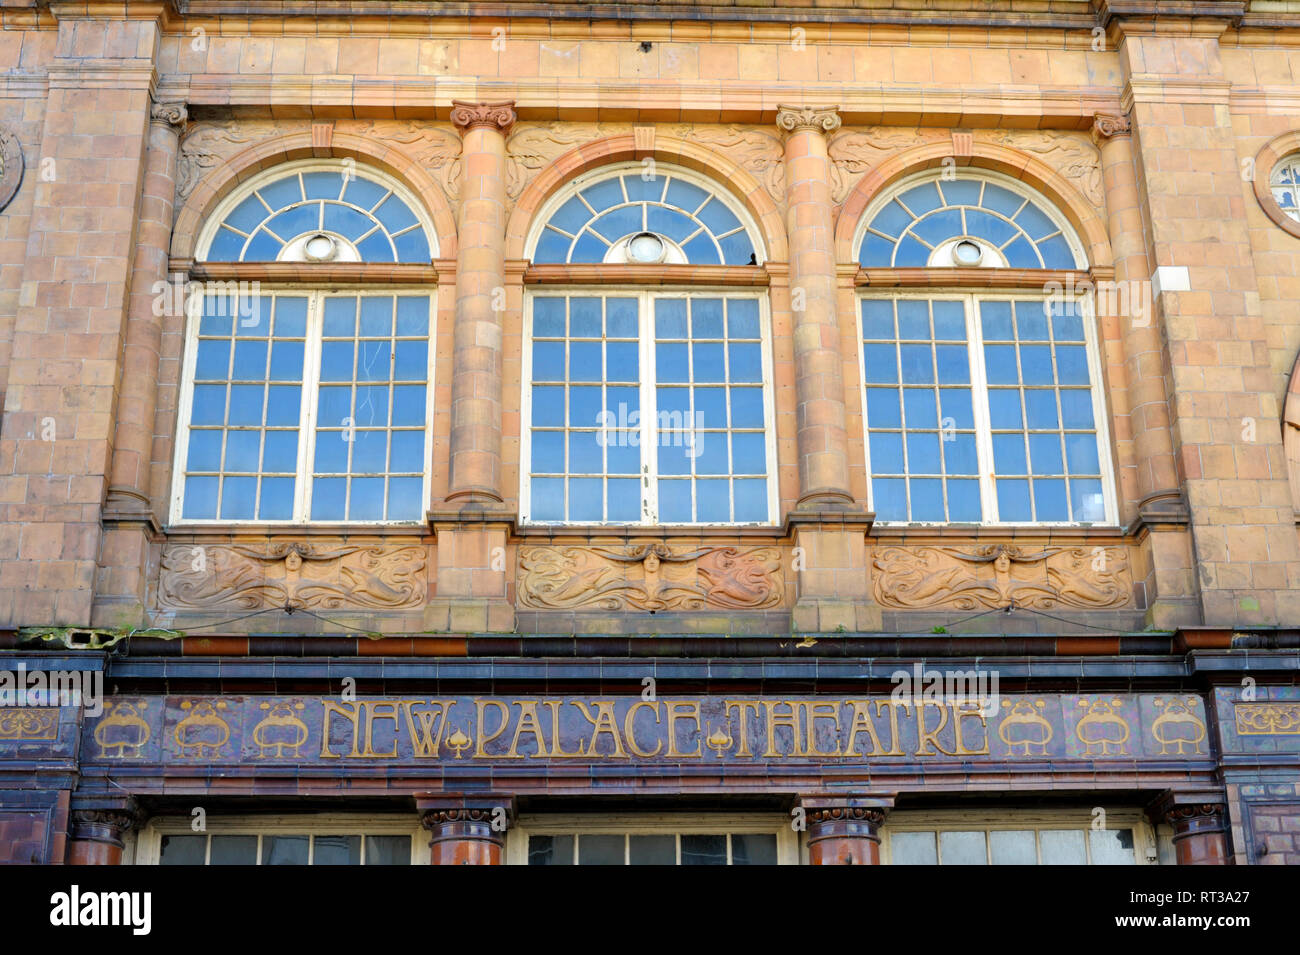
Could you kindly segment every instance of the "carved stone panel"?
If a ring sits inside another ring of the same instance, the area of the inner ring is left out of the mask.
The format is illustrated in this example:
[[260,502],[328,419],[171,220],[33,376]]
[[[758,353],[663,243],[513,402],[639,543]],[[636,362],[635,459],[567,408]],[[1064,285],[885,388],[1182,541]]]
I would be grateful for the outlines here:
[[523,546],[519,553],[518,602],[521,607],[548,610],[572,610],[637,611],[722,609],[753,610],[772,608],[783,603],[784,589],[780,549],[776,547],[684,547],[661,543],[632,543],[621,546]]
[[1104,194],[1099,149],[1082,133],[1075,133],[1033,130],[1003,129],[976,132],[977,137],[986,141],[1036,155],[1070,181],[1088,201],[1098,208],[1104,208]]
[[282,135],[305,128],[305,124],[282,123],[269,120],[232,120],[220,122],[200,122],[192,124],[181,141],[177,163],[176,209],[178,214],[183,204],[210,169],[253,144],[277,135]]
[[426,594],[426,549],[421,545],[345,544],[272,540],[264,544],[171,544],[164,549],[159,591],[161,608],[171,610],[210,610],[282,608],[303,609],[365,609],[396,610],[423,606]]
[[889,545],[877,550],[873,562],[873,588],[877,604],[894,609],[955,609],[1004,608],[1014,603],[1018,607],[1043,610],[1059,607],[1095,609],[1125,607],[1132,601],[1132,580],[1127,552],[1123,547],[1058,546],[1038,547],[991,543],[971,549],[945,546],[902,547]]

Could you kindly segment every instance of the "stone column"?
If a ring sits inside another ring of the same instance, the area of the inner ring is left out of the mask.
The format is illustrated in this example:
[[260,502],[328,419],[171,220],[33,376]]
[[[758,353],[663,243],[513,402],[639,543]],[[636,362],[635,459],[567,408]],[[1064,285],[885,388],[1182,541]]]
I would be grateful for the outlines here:
[[1122,338],[1125,374],[1123,391],[1136,466],[1136,502],[1121,503],[1121,520],[1126,524],[1136,518],[1149,533],[1144,541],[1148,623],[1162,628],[1200,622],[1188,529],[1188,513],[1180,487],[1181,479],[1173,447],[1170,406],[1172,385],[1150,283],[1152,269],[1147,253],[1143,213],[1134,162],[1131,119],[1126,115],[1098,114],[1094,122],[1093,139],[1100,149],[1108,219],[1108,231],[1114,258],[1114,282],[1097,284],[1096,301],[1101,322],[1117,321]]
[[1173,840],[1177,865],[1228,865],[1230,858],[1227,845],[1226,808],[1220,793],[1168,791],[1160,796],[1147,811],[1154,822],[1166,822],[1174,828]]
[[472,103],[454,102],[450,120],[463,134],[458,240],[450,447],[450,478],[447,501],[479,507],[502,503],[501,474],[503,350],[503,313],[505,309],[505,202],[506,134],[517,118],[512,102]]
[[104,511],[105,537],[100,559],[92,624],[108,627],[137,625],[145,621],[145,592],[151,539],[158,529],[157,501],[151,491],[151,470],[163,320],[184,321],[174,308],[184,304],[169,283],[167,266],[172,229],[178,143],[188,115],[182,103],[158,103],[151,107],[148,145],[129,298],[125,345],[120,376],[111,473]]
[[806,838],[810,865],[880,865],[880,843],[879,830],[893,799],[886,797],[829,796],[805,796],[800,799],[800,805],[806,812],[807,834]]
[[72,802],[70,833],[67,862],[73,865],[121,865],[125,834],[139,827],[142,815],[133,797],[94,797],[80,798],[74,795]]
[[506,833],[515,820],[514,799],[510,796],[487,794],[472,795],[441,795],[417,798],[422,826],[431,832],[431,865],[503,865]]
[[797,444],[800,483],[798,507],[817,510],[854,504],[849,484],[844,387],[842,376],[832,218],[833,214],[827,135],[842,125],[836,108],[777,107],[777,126],[785,132],[785,165],[797,411]]

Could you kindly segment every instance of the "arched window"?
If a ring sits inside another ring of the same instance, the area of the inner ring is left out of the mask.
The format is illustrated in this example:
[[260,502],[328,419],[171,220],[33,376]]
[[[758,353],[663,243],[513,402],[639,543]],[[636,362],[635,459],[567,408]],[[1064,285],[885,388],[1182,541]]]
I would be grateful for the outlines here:
[[864,215],[856,247],[870,287],[889,286],[889,292],[863,291],[859,305],[865,429],[873,508],[879,522],[1084,523],[1114,521],[1111,467],[1105,439],[1105,411],[1091,302],[1074,280],[1086,281],[1087,257],[1069,225],[1045,199],[1014,180],[996,174],[928,172],[904,181],[873,202]]
[[694,524],[771,523],[775,512],[774,449],[771,420],[769,323],[765,296],[728,280],[727,267],[746,268],[764,259],[760,235],[742,205],[705,177],[668,165],[619,164],[580,177],[542,206],[527,248],[534,266],[564,265],[554,284],[534,284],[528,297],[521,496],[522,519],[535,523]]
[[[424,519],[427,497],[434,294],[420,275],[415,283],[393,286],[391,267],[367,282],[367,263],[430,265],[435,235],[427,215],[409,191],[383,174],[350,161],[308,162],[278,166],[249,181],[219,205],[200,235],[196,261],[210,281],[198,282],[190,299],[172,520],[176,522],[406,522]],[[249,263],[299,263],[292,287],[242,278]],[[339,263],[354,263],[347,285],[330,278]]]

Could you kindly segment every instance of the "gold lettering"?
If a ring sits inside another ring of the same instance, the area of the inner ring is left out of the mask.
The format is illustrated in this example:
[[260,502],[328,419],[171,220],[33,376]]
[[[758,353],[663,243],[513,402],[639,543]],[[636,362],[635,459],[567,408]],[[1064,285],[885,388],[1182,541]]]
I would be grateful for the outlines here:
[[342,754],[335,753],[329,750],[331,714],[338,714],[351,723],[352,727],[352,751],[349,755],[356,758],[361,755],[357,745],[360,736],[359,727],[359,718],[363,715],[358,712],[358,705],[353,703],[337,703],[332,700],[322,699],[322,729],[321,734],[322,746],[320,758],[341,758]]
[[[607,755],[611,758],[628,758],[617,729],[612,701],[592,701],[598,713],[594,719],[586,706],[582,701],[574,700],[574,705],[580,709],[587,720],[592,723],[594,729],[587,752],[592,759],[602,755]],[[601,754],[597,752],[597,742],[602,733],[608,735],[613,741],[613,754]]]
[[[763,700],[762,704],[766,710],[767,730],[767,751],[763,754],[765,758],[781,757],[786,755],[797,756],[806,756],[800,737],[799,714],[799,704],[783,701],[771,701]],[[787,755],[776,750],[775,736],[777,727],[786,727],[792,730],[793,740],[793,751]],[[789,710],[789,714],[777,715],[776,708],[780,706],[786,706]]]
[[[366,715],[365,750],[361,755],[365,758],[396,758],[398,754],[396,735],[398,725],[398,708],[395,702],[371,702],[360,704]],[[373,734],[375,723],[381,720],[392,720],[394,735],[392,752],[384,752],[376,753],[373,748]]]
[[732,709],[738,710],[739,715],[738,726],[739,746],[735,752],[735,757],[752,757],[749,747],[749,729],[748,716],[751,709],[756,715],[760,709],[759,703],[754,701],[736,701],[724,700],[724,711],[727,715],[729,721]]
[[[918,707],[917,718],[918,746],[915,756],[942,754],[955,755],[955,752],[946,750],[938,740],[938,736],[948,724],[949,719],[948,712],[944,705],[935,701],[922,699]],[[936,708],[940,715],[940,722],[932,731],[926,729],[925,713],[927,708]],[[935,749],[934,753],[929,748],[931,744]]]
[[[840,728],[838,706],[836,702],[807,702],[803,704],[807,728],[807,755],[816,756],[836,757],[841,755],[838,740]],[[829,720],[834,723],[836,744],[834,750],[829,752],[824,752],[817,749],[816,732],[816,724],[817,720]],[[828,711],[824,715],[819,711]]]
[[[667,754],[668,758],[679,757],[700,757],[702,752],[700,743],[698,739],[696,749],[692,752],[684,753],[677,750],[677,737],[676,724],[679,719],[693,721],[696,725],[697,738],[701,733],[701,725],[700,706],[698,702],[674,701],[666,703],[667,713],[667,731],[669,747]],[[678,714],[681,709],[682,715]]]
[[542,704],[551,710],[552,745],[550,754],[552,758],[582,758],[586,756],[581,742],[577,753],[566,752],[562,751],[561,740],[559,708],[565,702],[561,700],[543,700]]
[[[477,735],[476,736],[475,758],[484,757],[490,757],[484,748],[486,744],[495,740],[505,732],[509,722],[509,707],[501,700],[475,698]],[[493,734],[487,736],[485,722],[485,713],[488,706],[495,707],[501,715],[501,721],[499,726]]]
[[[953,717],[956,755],[990,755],[987,727],[987,719],[983,712],[983,703],[977,700],[963,703],[950,702]],[[970,749],[966,747],[962,732],[962,720],[973,718],[979,720],[983,734],[983,749]]]
[[536,745],[536,753],[532,756],[544,758],[548,755],[545,740],[542,734],[538,718],[535,700],[514,700],[514,705],[520,708],[516,728],[507,757],[512,758],[524,758],[523,754],[518,753],[518,745],[521,735],[528,733],[534,737]]
[[437,758],[440,752],[442,739],[455,701],[445,700],[443,701],[428,701],[430,709],[417,711],[412,708],[424,701],[402,701],[401,705],[403,709],[415,757],[428,757]]
[[657,740],[653,751],[645,751],[639,748],[635,734],[635,717],[638,710],[644,707],[652,709],[654,713],[656,725],[660,725],[661,719],[658,704],[645,701],[638,701],[629,707],[624,718],[624,733],[628,749],[638,757],[649,758],[657,756],[663,748],[663,740]]

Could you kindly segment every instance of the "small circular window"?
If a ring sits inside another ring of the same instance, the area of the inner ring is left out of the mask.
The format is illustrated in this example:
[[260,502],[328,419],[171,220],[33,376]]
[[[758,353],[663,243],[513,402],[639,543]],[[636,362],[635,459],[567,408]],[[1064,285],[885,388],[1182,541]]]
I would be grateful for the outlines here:
[[1275,166],[1270,177],[1270,187],[1273,198],[1280,210],[1293,220],[1300,222],[1300,154],[1292,154],[1281,161]]

